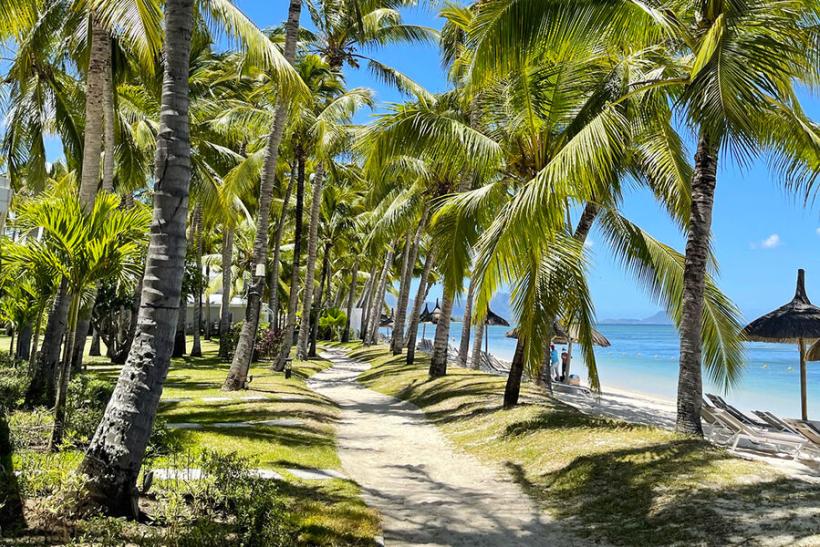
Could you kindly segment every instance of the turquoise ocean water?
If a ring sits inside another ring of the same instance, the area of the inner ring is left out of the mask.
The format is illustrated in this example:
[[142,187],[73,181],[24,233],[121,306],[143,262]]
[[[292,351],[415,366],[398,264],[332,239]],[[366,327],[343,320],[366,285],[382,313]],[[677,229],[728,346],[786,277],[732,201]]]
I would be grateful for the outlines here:
[[[596,358],[603,389],[607,386],[674,401],[677,384],[679,339],[673,326],[657,325],[600,325],[599,329],[613,344],[608,348],[596,348]],[[769,410],[786,417],[798,417],[800,412],[799,363],[796,345],[760,343],[746,343],[746,365],[739,383],[723,396],[733,404],[745,410]],[[489,351],[501,359],[512,360],[516,341],[505,336],[510,327],[489,327]],[[820,362],[808,364],[808,405],[810,419],[820,419]],[[577,351],[573,351],[572,371],[586,379],[586,368]],[[462,323],[452,323],[451,328],[451,344],[458,346]],[[704,378],[706,392],[724,394],[708,378]],[[433,339],[435,326],[426,325],[426,338]],[[423,332],[419,327],[419,338]]]

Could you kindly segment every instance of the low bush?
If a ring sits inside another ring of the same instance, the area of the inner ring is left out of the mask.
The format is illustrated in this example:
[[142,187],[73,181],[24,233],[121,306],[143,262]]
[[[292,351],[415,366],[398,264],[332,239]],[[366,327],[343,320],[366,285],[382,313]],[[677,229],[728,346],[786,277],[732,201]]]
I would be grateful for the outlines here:
[[9,409],[16,408],[22,401],[30,382],[27,362],[14,359],[7,353],[4,352],[0,354],[0,406]]

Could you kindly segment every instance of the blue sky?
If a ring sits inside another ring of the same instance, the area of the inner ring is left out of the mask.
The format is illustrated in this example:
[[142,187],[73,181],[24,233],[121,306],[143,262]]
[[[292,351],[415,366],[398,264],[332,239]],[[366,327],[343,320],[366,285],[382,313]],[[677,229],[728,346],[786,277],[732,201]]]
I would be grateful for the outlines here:
[[[739,306],[747,318],[751,319],[788,301],[793,294],[797,267],[807,269],[808,294],[820,302],[820,218],[818,206],[804,208],[799,199],[786,193],[778,181],[771,177],[762,161],[743,171],[728,158],[721,158],[714,214],[714,246],[720,267],[718,280],[721,287]],[[590,282],[599,318],[642,317],[651,315],[659,309],[618,265],[606,248],[600,233],[593,231],[591,235],[592,268],[590,272]],[[408,75],[431,91],[444,91],[447,86],[435,46],[400,45],[372,52],[374,56]],[[658,238],[682,251],[685,240],[646,191],[636,191],[626,195],[624,209],[625,215]],[[280,24],[286,16],[287,4],[286,0],[237,0],[237,4],[262,28]],[[401,95],[378,82],[365,70],[354,71],[346,69],[348,86],[366,86],[374,89],[380,110],[388,103],[401,101]],[[433,10],[421,8],[405,11],[405,21],[439,28],[440,22]],[[820,97],[804,95],[802,99],[806,110],[814,120],[820,120]],[[308,14],[303,10],[302,24],[310,27]]]

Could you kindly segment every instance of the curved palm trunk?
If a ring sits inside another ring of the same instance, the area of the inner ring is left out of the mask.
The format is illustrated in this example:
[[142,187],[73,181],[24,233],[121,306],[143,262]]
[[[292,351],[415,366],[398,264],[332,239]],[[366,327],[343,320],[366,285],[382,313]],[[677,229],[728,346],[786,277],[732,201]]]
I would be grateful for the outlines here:
[[463,367],[466,367],[468,363],[468,355],[470,343],[470,338],[472,323],[472,311],[475,287],[476,278],[474,275],[470,281],[465,301],[464,314],[462,320],[462,330],[459,349],[458,360],[458,364]]
[[81,298],[79,294],[72,294],[71,292],[67,336],[65,344],[63,360],[59,369],[54,410],[54,421],[48,447],[50,451],[54,452],[58,450],[63,440],[66,413],[67,393],[72,371],[73,357],[72,353],[75,347],[75,339],[81,304]]
[[175,358],[183,357],[187,352],[186,343],[187,296],[187,294],[181,292],[179,301],[177,305],[179,312],[177,316],[177,322],[176,326],[172,353],[172,357]]
[[185,228],[191,170],[188,111],[188,74],[193,18],[193,0],[167,0],[165,11],[166,40],[165,45],[165,69],[155,167],[154,211],[136,334],[128,357],[102,419],[86,453],[80,470],[90,478],[86,488],[89,497],[102,505],[111,513],[136,517],[138,513],[136,482],[170,363],[170,354],[179,308],[186,250]]
[[441,314],[437,326],[433,348],[433,352],[429,369],[429,375],[434,378],[446,375],[447,369],[447,364],[449,337],[449,329],[453,304],[453,296],[445,292],[442,299]]
[[[243,388],[250,366],[255,344],[264,285],[266,277],[264,272],[267,261],[268,235],[273,188],[280,145],[284,131],[288,108],[287,104],[282,99],[277,106],[272,129],[267,141],[260,185],[260,194],[254,246],[254,267],[253,276],[247,295],[245,320],[233,358],[230,372],[223,386],[223,390],[235,390]],[[285,59],[292,64],[295,59],[302,0],[290,0],[284,51]]]
[[281,243],[284,231],[284,228],[287,217],[287,208],[297,174],[297,165],[294,163],[289,181],[283,199],[282,209],[279,218],[275,234],[274,251],[272,266],[271,280],[269,284],[270,297],[269,304],[272,320],[272,328],[276,331],[280,329],[279,320],[279,279],[281,248]]
[[231,268],[232,262],[234,231],[231,229],[226,228],[223,233],[222,262],[222,290],[219,333],[220,334],[219,355],[221,359],[227,361],[229,358],[231,349],[230,344],[231,321],[230,310],[231,291],[232,281],[232,272]]
[[79,195],[81,204],[86,211],[91,210],[100,182],[100,163],[103,141],[103,127],[106,66],[110,74],[110,60],[111,56],[110,36],[96,15],[92,12],[90,18],[91,42],[86,84],[85,119],[83,157]]
[[378,263],[374,263],[370,271],[369,277],[365,285],[360,304],[362,307],[362,317],[360,322],[359,335],[363,342],[366,343],[370,316],[370,309],[378,280],[378,276],[379,270]]
[[365,340],[365,345],[371,345],[376,343],[378,339],[378,331],[381,319],[381,313],[383,309],[384,298],[389,271],[394,255],[394,249],[392,245],[386,254],[384,262],[380,275],[373,291]]
[[26,393],[25,402],[26,407],[39,406],[52,406],[55,398],[57,369],[60,358],[60,350],[63,337],[65,336],[69,310],[68,283],[64,278],[61,282],[51,310],[49,314],[37,365]]
[[201,357],[202,353],[201,346],[202,295],[203,290],[202,285],[202,252],[203,248],[202,235],[202,206],[197,204],[194,214],[194,230],[195,262],[197,269],[197,274],[194,285],[194,300],[192,325],[193,331],[193,339],[192,348],[190,354],[191,357]]
[[329,280],[329,260],[332,247],[332,243],[328,242],[325,247],[323,258],[322,271],[320,277],[320,282],[319,291],[316,296],[315,303],[313,307],[312,316],[310,338],[308,357],[313,358],[317,357],[316,349],[319,319],[324,308],[323,301],[324,295],[329,292],[330,288],[325,289],[325,285]]
[[419,318],[429,289],[429,277],[435,261],[434,251],[428,250],[419,284],[416,298],[406,335],[408,349],[406,359],[406,364],[410,365],[414,363]]
[[470,357],[469,368],[476,370],[480,370],[481,347],[486,327],[485,323],[486,319],[483,315],[480,322],[477,326],[476,324],[473,334],[472,353]]
[[411,236],[411,232],[408,231],[406,238],[403,255],[402,255],[399,297],[396,308],[396,313],[394,319],[394,326],[391,335],[391,340],[390,344],[393,355],[397,355],[401,354],[404,342],[404,318],[406,315],[407,302],[409,298],[409,288],[408,271],[412,272],[412,266],[410,262],[414,240]]
[[305,163],[306,159],[302,149],[297,146],[297,161],[298,165],[297,182],[297,190],[295,210],[294,250],[288,308],[287,322],[284,330],[280,353],[274,368],[277,372],[283,370],[292,349],[298,303],[299,279],[299,264],[301,255],[303,224],[303,209],[305,182]]
[[706,270],[708,257],[718,158],[718,146],[702,134],[697,149],[691,190],[692,194],[692,204],[685,258],[681,322],[680,327],[680,351],[676,430],[681,433],[702,436],[703,432],[700,417],[702,401],[701,348],[702,339],[701,335],[703,302]]
[[520,337],[517,342],[513,359],[507,381],[505,385],[504,402],[503,404],[504,408],[510,408],[516,405],[519,399],[521,382],[523,374],[524,356],[524,343]]
[[346,310],[347,316],[344,329],[340,340],[345,343],[350,341],[350,326],[358,280],[359,257],[357,256],[354,262],[351,273],[351,280],[349,292],[347,300]]
[[320,221],[321,198],[323,186],[324,171],[321,161],[317,166],[312,185],[312,197],[307,250],[306,273],[302,304],[302,318],[297,345],[297,359],[303,360],[308,358],[308,343],[311,326],[311,313],[313,302],[318,239],[318,229]]

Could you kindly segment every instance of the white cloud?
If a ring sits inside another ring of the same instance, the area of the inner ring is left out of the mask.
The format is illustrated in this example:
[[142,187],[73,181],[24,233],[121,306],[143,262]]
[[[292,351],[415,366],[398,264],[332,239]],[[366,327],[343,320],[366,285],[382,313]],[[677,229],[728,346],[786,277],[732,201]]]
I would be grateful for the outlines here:
[[594,244],[594,241],[587,239],[584,243],[584,247],[587,248],[592,248]]
[[764,249],[772,249],[778,247],[781,243],[781,239],[779,235],[775,233],[771,235],[765,239],[760,243],[760,247]]

